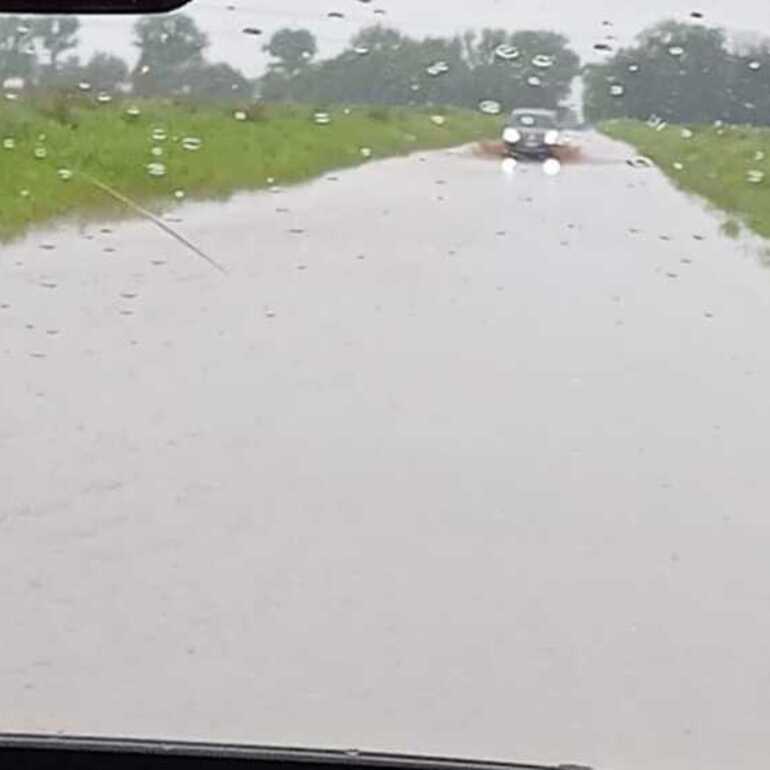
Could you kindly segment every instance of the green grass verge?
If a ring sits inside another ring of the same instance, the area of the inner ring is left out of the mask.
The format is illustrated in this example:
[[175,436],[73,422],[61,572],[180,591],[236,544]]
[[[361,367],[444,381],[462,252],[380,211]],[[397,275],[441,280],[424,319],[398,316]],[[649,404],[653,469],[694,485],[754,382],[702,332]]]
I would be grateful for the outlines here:
[[[416,150],[451,146],[498,133],[500,121],[471,111],[410,109],[358,106],[329,108],[330,123],[319,126],[310,107],[255,106],[236,117],[234,108],[149,102],[137,102],[140,114],[130,115],[127,103],[100,105],[93,101],[56,98],[0,103],[0,240],[18,236],[33,225],[64,216],[110,216],[122,213],[119,205],[86,179],[82,171],[156,211],[172,206],[181,190],[186,198],[224,198],[236,191],[270,186],[270,179],[282,185],[308,179],[326,171]],[[165,175],[152,177],[147,168],[150,163],[163,163]],[[185,137],[201,140],[199,149],[185,149]],[[445,117],[441,126],[431,118],[437,113]]]
[[615,120],[601,124],[599,129],[609,136],[633,145],[640,154],[648,157],[667,174],[678,187],[701,196],[730,216],[724,227],[725,234],[736,235],[739,221],[761,236],[770,238],[770,128],[743,126],[679,126],[669,125],[659,131],[643,122],[628,120]]

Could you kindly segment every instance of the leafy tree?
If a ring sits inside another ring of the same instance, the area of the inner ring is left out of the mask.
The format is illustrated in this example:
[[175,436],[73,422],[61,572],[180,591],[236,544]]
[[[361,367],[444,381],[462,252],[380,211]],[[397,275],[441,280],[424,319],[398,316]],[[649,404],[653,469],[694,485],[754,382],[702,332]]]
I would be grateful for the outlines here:
[[0,78],[20,78],[26,81],[30,81],[36,76],[37,68],[37,61],[30,19],[14,16],[0,17]]
[[225,103],[232,102],[240,102],[251,97],[253,92],[253,85],[242,73],[226,63],[217,63],[213,64],[203,63],[200,67],[190,72],[190,79],[183,91],[191,98],[196,100]]
[[168,16],[147,16],[140,19],[134,27],[136,45],[140,50],[140,56],[132,75],[134,93],[143,96],[178,93],[185,81],[189,80],[192,72],[200,68],[204,61],[203,54],[208,44],[207,36],[200,31],[192,18],[184,14],[175,14]]
[[31,23],[31,33],[33,37],[40,41],[41,47],[48,52],[48,60],[45,64],[52,70],[56,70],[58,66],[60,57],[66,52],[77,47],[79,41],[77,35],[80,28],[79,18],[72,16],[41,16],[34,19]]
[[283,28],[274,33],[264,48],[276,61],[271,63],[271,69],[279,69],[285,74],[291,75],[304,69],[317,52],[317,45],[315,37],[308,30]]
[[80,79],[89,83],[94,90],[105,91],[112,91],[122,84],[127,82],[129,78],[129,69],[126,63],[120,58],[114,55],[97,51],[82,69]]
[[726,48],[725,35],[720,29],[665,20],[645,30],[637,38],[637,45],[620,50],[604,64],[588,66],[584,74],[586,115],[592,120],[623,116],[647,119],[654,115],[666,121],[689,122],[706,122],[718,119],[730,119],[735,113],[731,91],[739,86],[735,83],[730,89],[731,57]]
[[[553,32],[528,31],[509,33],[504,30],[483,30],[480,36],[470,32],[451,38],[436,37],[416,40],[387,27],[373,26],[360,31],[351,41],[350,47],[334,58],[293,69],[275,68],[260,81],[264,99],[287,99],[319,103],[343,102],[434,105],[447,104],[474,107],[482,100],[493,99],[501,102],[506,108],[518,104],[555,107],[569,94],[572,82],[579,72],[578,56],[568,48],[566,38]],[[499,55],[500,45],[509,49],[505,56]]]

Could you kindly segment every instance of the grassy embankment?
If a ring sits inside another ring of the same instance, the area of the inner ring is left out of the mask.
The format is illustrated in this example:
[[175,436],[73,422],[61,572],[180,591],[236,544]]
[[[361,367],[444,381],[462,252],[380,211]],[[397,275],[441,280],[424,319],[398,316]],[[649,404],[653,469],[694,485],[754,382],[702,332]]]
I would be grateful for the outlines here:
[[701,196],[730,216],[722,227],[727,235],[738,235],[741,223],[765,238],[770,238],[770,128],[743,126],[668,126],[659,131],[643,122],[628,120],[617,120],[603,123],[599,128],[610,137],[624,141],[635,147],[639,154],[648,157],[667,174],[679,188]]
[[[156,102],[138,102],[139,114],[129,114],[130,103],[103,105],[83,97],[77,104],[59,99],[0,102],[0,240],[20,235],[32,225],[63,216],[114,215],[126,210],[85,178],[86,173],[157,212],[172,205],[179,197],[222,198],[238,190],[263,188],[272,184],[289,184],[314,177],[322,172],[416,150],[450,146],[497,134],[500,121],[471,111],[367,107],[336,108],[328,111],[329,123],[319,124],[311,107],[255,106],[243,112],[227,107],[178,105]],[[438,112],[445,117],[440,126],[433,117]],[[198,149],[184,138],[201,140]]]

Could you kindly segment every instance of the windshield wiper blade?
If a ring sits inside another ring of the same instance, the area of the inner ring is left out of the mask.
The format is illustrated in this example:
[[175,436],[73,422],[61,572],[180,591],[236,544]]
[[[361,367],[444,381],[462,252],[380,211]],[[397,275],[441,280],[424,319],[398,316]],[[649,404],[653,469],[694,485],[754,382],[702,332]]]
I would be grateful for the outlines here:
[[545,765],[537,763],[493,761],[366,751],[355,749],[336,750],[203,742],[173,741],[62,735],[0,733],[0,766],[36,770],[40,768],[65,768],[69,770],[103,770],[108,755],[110,770],[156,770],[198,770],[241,770],[247,767],[265,770],[347,770],[376,768],[399,770],[592,770],[587,766],[572,764]]

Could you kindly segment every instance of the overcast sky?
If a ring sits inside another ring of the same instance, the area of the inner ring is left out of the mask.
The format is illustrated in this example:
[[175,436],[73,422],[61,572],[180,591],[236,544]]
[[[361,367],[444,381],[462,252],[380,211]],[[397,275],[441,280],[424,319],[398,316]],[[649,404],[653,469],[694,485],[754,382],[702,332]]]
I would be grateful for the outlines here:
[[[704,14],[704,23],[740,30],[753,30],[770,36],[770,13],[766,0],[703,0],[694,4],[675,0],[534,0],[371,0],[370,4],[356,0],[191,0],[185,9],[210,36],[209,59],[227,61],[252,76],[261,74],[266,60],[260,49],[271,33],[282,26],[305,27],[316,33],[322,55],[335,54],[360,27],[380,21],[418,37],[429,35],[450,35],[470,28],[501,27],[510,29],[545,28],[560,31],[569,37],[577,51],[585,58],[596,58],[591,46],[609,33],[616,35],[620,43],[628,42],[644,27],[665,17],[686,20],[694,10]],[[109,50],[133,61],[134,53],[131,44],[131,17],[82,17],[83,25],[81,53],[86,56],[95,50]],[[242,34],[243,27],[257,27],[265,31],[262,38]],[[344,13],[345,19],[329,19],[326,14],[331,11]],[[386,15],[375,15],[375,8],[385,9]],[[611,28],[601,25],[604,20],[613,22]]]

